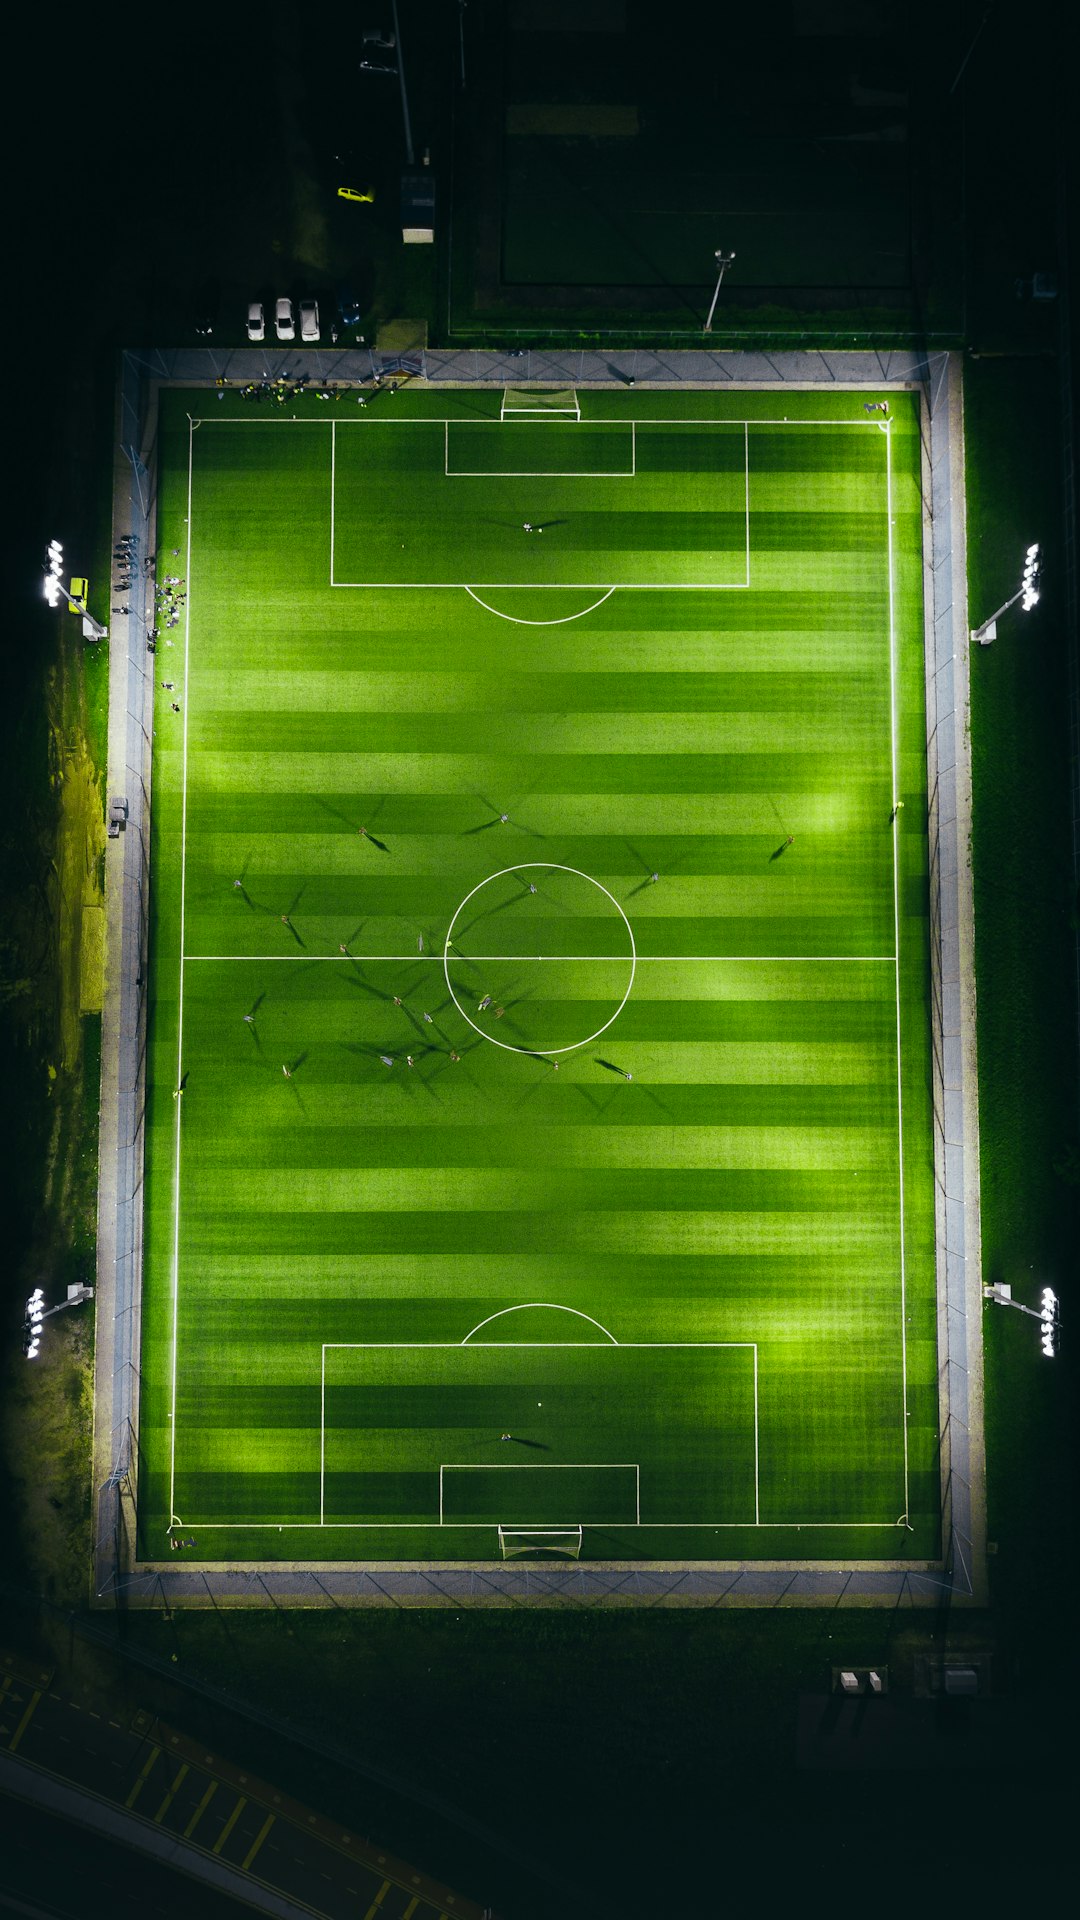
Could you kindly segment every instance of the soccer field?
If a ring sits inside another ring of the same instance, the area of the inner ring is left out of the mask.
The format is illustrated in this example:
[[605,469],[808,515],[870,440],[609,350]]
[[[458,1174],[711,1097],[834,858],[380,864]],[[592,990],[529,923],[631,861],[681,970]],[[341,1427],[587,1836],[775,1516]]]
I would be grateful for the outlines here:
[[580,1531],[581,1556],[601,1560],[928,1559],[940,1547],[919,398],[893,394],[888,418],[865,412],[862,393],[581,393],[581,417],[502,418],[499,391],[411,392],[261,406],[184,391],[161,396],[158,565],[188,596],[157,647],[139,1503],[140,1556],[158,1560],[177,1528],[209,1559],[481,1561],[500,1557],[500,1529]]

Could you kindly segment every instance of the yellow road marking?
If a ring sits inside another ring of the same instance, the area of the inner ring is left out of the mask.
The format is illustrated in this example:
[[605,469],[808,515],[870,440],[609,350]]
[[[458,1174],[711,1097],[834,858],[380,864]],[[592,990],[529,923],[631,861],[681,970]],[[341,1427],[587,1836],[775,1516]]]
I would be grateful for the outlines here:
[[145,1782],[161,1751],[161,1747],[154,1745],[142,1770],[126,1800],[125,1804],[128,1809],[132,1808]]
[[227,1841],[247,1801],[245,1796],[240,1796],[220,1835],[214,1845],[212,1851],[215,1855],[219,1854]]
[[373,1920],[387,1893],[390,1889],[392,1882],[387,1879],[383,1883],[379,1891],[365,1915],[365,1920]]
[[155,1823],[160,1822],[169,1808],[178,1789],[189,1770],[188,1763],[184,1763],[177,1773],[170,1787],[165,1795],[157,1812],[154,1816]]
[[218,1782],[213,1779],[209,1784],[197,1808],[191,1818],[184,1832],[184,1839],[190,1838],[198,1822],[209,1803],[217,1788]]
[[419,1904],[419,1896],[413,1896],[407,1908],[402,1916],[402,1920],[412,1920],[412,1916]]
[[242,1871],[248,1871],[258,1852],[267,1836],[274,1821],[275,1816],[271,1813],[266,1819],[258,1835],[242,1863]]
[[43,1695],[40,1690],[35,1690],[28,1705],[10,1742],[8,1751],[14,1753],[18,1746],[35,1709]]

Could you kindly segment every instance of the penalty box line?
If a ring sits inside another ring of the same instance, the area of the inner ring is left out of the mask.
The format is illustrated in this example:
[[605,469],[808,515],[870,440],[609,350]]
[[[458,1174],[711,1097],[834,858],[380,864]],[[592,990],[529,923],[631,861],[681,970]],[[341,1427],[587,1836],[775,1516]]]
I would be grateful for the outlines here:
[[[595,1350],[610,1354],[614,1347],[596,1341],[562,1342],[323,1342],[320,1351],[320,1473],[318,1522],[297,1523],[310,1526],[371,1524],[367,1523],[327,1523],[325,1515],[326,1431],[325,1413],[327,1354],[333,1351],[516,1351]],[[755,1341],[615,1342],[614,1350],[651,1351],[749,1351],[752,1355],[753,1379],[754,1461],[754,1518],[752,1522],[713,1523],[708,1521],[688,1524],[700,1528],[715,1524],[762,1526],[760,1510],[759,1346]],[[419,1525],[442,1526],[442,1484],[443,1464],[440,1464],[439,1497],[440,1520]],[[583,1462],[575,1463],[550,1463],[587,1469],[609,1463]],[[640,1524],[640,1480],[637,1493],[637,1521],[620,1525]],[[389,1527],[408,1527],[413,1522],[386,1522]],[[495,1463],[496,1470],[503,1466],[534,1464],[518,1462]],[[636,1463],[614,1463],[622,1470],[631,1468]],[[655,1523],[674,1527],[683,1523]],[[489,1523],[461,1523],[480,1526]]]
[[[458,582],[378,581],[345,581],[336,579],[336,546],[337,430],[339,425],[360,428],[390,424],[397,426],[438,426],[439,419],[411,420],[399,417],[391,421],[325,421],[330,430],[330,560],[328,584],[332,590],[470,590],[579,591],[613,592],[617,589],[609,582],[509,582],[487,581]],[[712,592],[750,589],[750,529],[749,430],[751,424],[778,424],[771,422],[754,423],[736,420],[695,422],[661,420],[640,422],[643,426],[680,427],[695,430],[742,427],[744,448],[745,577],[743,581],[689,582],[624,581],[615,584],[629,591],[678,590]],[[629,471],[621,473],[544,473],[462,472],[449,469],[449,430],[451,425],[488,426],[496,422],[456,422],[444,416],[444,478],[529,479],[637,479],[637,422],[593,422],[588,424],[631,429],[632,460]]]

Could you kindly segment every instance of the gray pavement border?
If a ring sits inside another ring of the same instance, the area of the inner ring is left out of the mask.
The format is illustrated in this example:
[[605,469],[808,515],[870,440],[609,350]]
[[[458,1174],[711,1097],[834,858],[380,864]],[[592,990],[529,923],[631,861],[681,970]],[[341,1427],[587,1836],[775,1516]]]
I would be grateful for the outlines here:
[[[424,349],[417,384],[438,387],[513,385],[722,389],[800,388],[915,389],[922,394],[924,557],[942,1549],[940,1561],[577,1563],[571,1566],[299,1563],[261,1567],[138,1562],[135,1555],[145,1019],[140,986],[146,951],[152,739],[152,673],[147,672],[145,607],[116,620],[110,670],[109,791],[128,793],[128,827],[109,847],[106,875],[107,937],[101,1112],[94,1464],[96,1513],[92,1597],[103,1606],[444,1606],[482,1605],[934,1607],[986,1603],[986,1546],[974,932],[970,844],[971,813],[962,366],[958,353],[827,351],[787,353],[642,350],[502,353]],[[360,383],[398,360],[365,348],[289,349],[131,350],[123,356],[118,398],[118,448],[114,465],[114,535],[141,528],[145,552],[154,552],[154,453],[159,389],[299,377]]]

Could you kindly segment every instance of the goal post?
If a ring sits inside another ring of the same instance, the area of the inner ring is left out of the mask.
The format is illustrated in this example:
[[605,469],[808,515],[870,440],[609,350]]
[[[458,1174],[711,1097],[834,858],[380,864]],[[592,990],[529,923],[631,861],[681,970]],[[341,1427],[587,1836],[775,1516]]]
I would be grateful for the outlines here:
[[524,388],[506,388],[503,393],[500,412],[500,419],[545,418],[559,418],[580,421],[581,413],[577,392],[573,387],[547,390]]
[[546,1554],[577,1559],[580,1555],[583,1532],[582,1526],[557,1529],[511,1528],[499,1524],[498,1529],[499,1544],[503,1559],[535,1554]]

